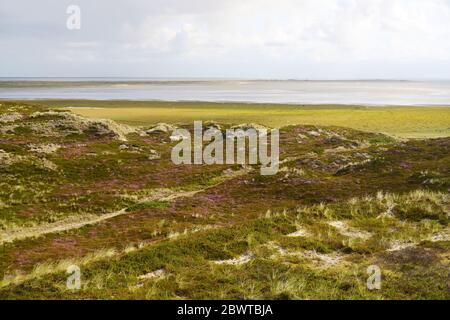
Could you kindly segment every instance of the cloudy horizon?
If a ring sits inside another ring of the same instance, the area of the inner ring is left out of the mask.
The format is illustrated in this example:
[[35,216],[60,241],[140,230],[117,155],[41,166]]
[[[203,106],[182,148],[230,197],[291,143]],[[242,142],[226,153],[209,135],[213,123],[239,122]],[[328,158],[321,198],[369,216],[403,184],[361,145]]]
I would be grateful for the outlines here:
[[[67,1],[46,0],[37,2],[18,0],[0,3],[0,77],[133,77],[156,78],[223,78],[268,79],[450,79],[450,0],[281,0],[217,1],[195,0],[188,1],[174,0],[133,0],[125,2],[100,0],[94,2],[85,0]],[[72,31],[67,28],[67,7],[77,5],[81,11],[81,29]]]

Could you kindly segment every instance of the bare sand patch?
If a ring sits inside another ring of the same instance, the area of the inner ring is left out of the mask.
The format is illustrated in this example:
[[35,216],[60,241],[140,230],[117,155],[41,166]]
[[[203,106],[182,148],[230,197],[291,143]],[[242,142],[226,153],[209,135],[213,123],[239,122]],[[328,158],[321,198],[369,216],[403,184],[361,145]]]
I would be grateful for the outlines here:
[[241,265],[250,262],[253,258],[253,254],[249,253],[245,253],[247,254],[244,254],[235,258],[226,260],[220,260],[214,261],[212,262],[216,264],[237,265]]
[[327,223],[329,224],[329,225],[337,229],[341,234],[350,238],[357,238],[366,239],[372,236],[372,234],[368,232],[356,229],[349,226],[346,222],[342,221],[332,221]]

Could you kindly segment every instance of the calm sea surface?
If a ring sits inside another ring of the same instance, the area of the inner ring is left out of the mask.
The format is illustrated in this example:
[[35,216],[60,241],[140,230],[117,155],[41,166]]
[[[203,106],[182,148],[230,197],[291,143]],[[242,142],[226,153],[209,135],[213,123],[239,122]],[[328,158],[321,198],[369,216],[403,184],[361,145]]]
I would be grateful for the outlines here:
[[64,78],[40,79],[0,78],[0,99],[83,99],[106,100],[151,100],[188,101],[253,102],[315,104],[352,104],[375,105],[450,105],[450,81],[303,81],[285,80],[281,81],[269,80],[188,80],[110,79],[100,78],[74,79]]

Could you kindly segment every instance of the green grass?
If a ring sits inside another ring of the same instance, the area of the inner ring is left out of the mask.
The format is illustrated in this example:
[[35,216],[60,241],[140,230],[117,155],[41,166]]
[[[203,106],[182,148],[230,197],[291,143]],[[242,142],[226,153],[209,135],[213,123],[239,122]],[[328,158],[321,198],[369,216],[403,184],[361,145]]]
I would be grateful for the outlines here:
[[91,118],[106,118],[129,124],[140,125],[147,125],[159,122],[176,123],[191,123],[195,120],[213,120],[228,123],[258,123],[269,126],[276,127],[301,124],[327,126],[341,126],[369,132],[379,132],[403,138],[422,138],[450,136],[450,107],[375,107],[323,105],[319,106],[270,104],[220,103],[190,102],[156,102],[134,101],[96,101],[74,100],[44,100],[34,102],[49,107],[67,107],[76,113]]
[[[52,126],[65,118],[52,113],[30,118],[33,112],[46,109],[38,106],[1,102],[0,116],[14,112],[22,113],[22,119],[0,124],[0,239],[10,239],[0,243],[0,298],[9,299],[43,298],[82,299],[238,299],[449,299],[448,276],[450,245],[449,236],[450,138],[397,140],[382,134],[355,130],[348,127],[359,125],[364,115],[374,125],[399,130],[410,121],[411,130],[420,128],[409,108],[387,108],[266,106],[174,103],[174,114],[167,113],[169,103],[126,102],[144,113],[157,111],[177,122],[190,121],[190,110],[212,110],[203,117],[210,119],[220,114],[229,122],[255,122],[280,120],[272,115],[277,107],[284,118],[289,112],[312,113],[317,120],[325,114],[353,113],[353,121],[343,127],[301,126],[282,127],[280,134],[280,171],[274,176],[260,176],[258,165],[243,169],[237,165],[174,165],[170,160],[170,150],[176,142],[170,141],[170,133],[143,134],[139,131],[127,134],[128,141],[121,141],[110,129],[79,118],[62,126]],[[82,270],[82,290],[70,291],[65,286],[67,266],[77,264]],[[366,282],[368,265],[378,265],[382,270],[382,290],[368,291]],[[440,129],[438,119],[446,124],[446,108],[417,109],[418,114],[433,114],[429,133]],[[403,122],[396,128],[389,117],[377,122],[367,115],[379,115],[389,111],[402,113]],[[136,116],[125,114],[124,102],[91,102],[109,104],[111,108],[78,110],[117,111],[120,116]],[[30,144],[59,144],[59,150],[46,154],[36,154]],[[150,150],[156,150],[161,158],[149,159]],[[247,110],[250,121],[242,118],[242,110]],[[1,130],[15,125],[21,126],[19,130]],[[324,115],[324,121],[334,121],[341,118],[328,118]],[[165,121],[157,118],[148,118],[149,122]]]
[[[9,285],[0,290],[0,296],[11,298],[79,298],[128,299],[177,299],[181,298],[194,299],[427,299],[449,299],[449,294],[446,287],[445,258],[440,256],[446,250],[442,248],[447,242],[435,242],[434,247],[425,242],[412,249],[386,253],[383,247],[371,245],[376,237],[379,242],[405,237],[405,226],[414,231],[420,224],[393,217],[379,220],[376,228],[368,228],[372,233],[369,239],[358,241],[342,234],[328,224],[331,220],[321,215],[312,217],[306,207],[263,215],[256,219],[242,220],[233,225],[191,233],[185,233],[162,242],[125,250],[121,253],[110,250],[103,250],[78,260],[62,261],[56,264],[44,264],[34,269],[30,275],[17,275]],[[78,291],[67,290],[64,286],[66,275],[64,271],[69,264],[76,264],[82,267],[83,277],[83,288]],[[366,268],[372,264],[379,265],[383,273],[383,290],[369,291],[365,285],[367,277]],[[396,199],[395,204],[405,212],[412,210],[411,201],[420,201],[417,191]],[[418,241],[426,235],[441,230],[438,225],[422,224],[421,235],[414,237]],[[217,263],[251,253],[251,259],[241,264]],[[291,237],[285,236],[296,230],[301,224],[309,233],[303,237]],[[354,207],[384,201],[380,199],[359,199],[352,202]],[[157,270],[163,270],[162,276],[145,280],[142,276]],[[422,191],[419,196],[435,198],[442,195]],[[376,206],[370,214],[381,215],[385,208]],[[332,208],[337,215],[342,215],[347,208]],[[335,263],[329,263],[326,259],[335,255],[340,259]],[[403,228],[392,228],[396,224],[403,224]],[[371,217],[364,217],[362,221],[369,221]],[[379,239],[381,235],[390,239]]]
[[143,202],[134,204],[127,208],[126,211],[129,212],[137,211],[149,208],[165,209],[169,207],[169,203],[164,201],[146,201],[148,202]]

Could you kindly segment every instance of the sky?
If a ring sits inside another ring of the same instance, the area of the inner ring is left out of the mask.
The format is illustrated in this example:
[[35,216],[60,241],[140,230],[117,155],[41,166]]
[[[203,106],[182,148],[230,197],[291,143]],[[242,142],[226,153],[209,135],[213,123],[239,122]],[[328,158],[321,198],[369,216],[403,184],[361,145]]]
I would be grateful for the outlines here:
[[[39,0],[2,0],[0,4],[0,77],[119,77],[301,79],[450,79],[450,0],[204,0]],[[69,29],[66,22],[74,16],[66,10],[74,4],[80,9],[80,29]]]

